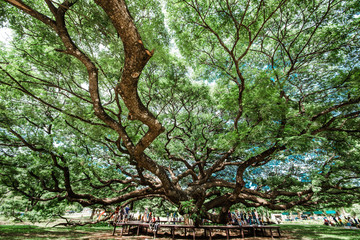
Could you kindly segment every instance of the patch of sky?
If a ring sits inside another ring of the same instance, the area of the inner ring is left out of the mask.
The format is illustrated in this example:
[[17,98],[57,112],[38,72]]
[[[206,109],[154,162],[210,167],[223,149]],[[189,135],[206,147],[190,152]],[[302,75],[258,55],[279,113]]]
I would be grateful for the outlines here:
[[276,65],[268,64],[269,65],[265,65],[263,69],[264,70],[273,70],[277,68],[277,66]]
[[175,40],[172,36],[174,35],[170,28],[169,27],[169,14],[166,9],[166,1],[162,0],[160,0],[161,10],[164,15],[164,22],[165,28],[170,34],[170,53],[175,56],[182,59],[183,57],[181,54],[179,49],[176,44]]
[[0,42],[2,42],[3,43],[5,47],[9,47],[10,45],[10,41],[11,43],[13,31],[10,29],[6,27],[2,27],[4,28],[0,28]]
[[245,185],[245,188],[252,189],[253,190],[257,188],[259,186],[256,184],[251,182],[247,182]]

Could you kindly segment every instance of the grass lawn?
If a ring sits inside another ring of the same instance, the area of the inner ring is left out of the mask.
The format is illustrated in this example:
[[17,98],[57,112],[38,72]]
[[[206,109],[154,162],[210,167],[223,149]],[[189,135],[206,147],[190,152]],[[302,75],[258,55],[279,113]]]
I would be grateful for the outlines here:
[[[44,240],[45,239],[102,239],[101,236],[107,235],[111,233],[112,227],[75,227],[77,228],[69,227],[58,227],[54,228],[48,227],[41,227],[30,225],[0,225],[0,239],[6,239],[12,240],[19,239],[31,239],[35,240],[40,239]],[[112,239],[108,237],[103,239]]]
[[349,229],[342,227],[334,227],[317,224],[313,224],[309,225],[305,224],[299,225],[301,224],[281,224],[281,230],[282,234],[286,235],[288,239],[311,240],[319,239],[330,240],[360,240],[360,229]]
[[[128,236],[121,238],[118,233],[114,236],[112,236],[112,227],[108,226],[75,227],[58,227],[54,228],[48,227],[42,227],[30,225],[0,225],[0,240],[30,239],[34,240],[45,239],[87,239],[91,240],[100,239],[143,239],[141,240],[152,239],[151,235],[137,237],[133,236]],[[332,240],[337,240],[341,239],[346,240],[360,240],[360,229],[348,229],[340,227],[332,227],[316,224],[280,224],[281,229],[282,239],[317,240],[317,239]],[[266,240],[272,238],[256,237],[258,238],[250,237],[245,237],[245,239],[252,240]],[[237,237],[238,238],[230,238],[234,240],[242,239]],[[167,238],[165,238],[159,238],[163,240]]]

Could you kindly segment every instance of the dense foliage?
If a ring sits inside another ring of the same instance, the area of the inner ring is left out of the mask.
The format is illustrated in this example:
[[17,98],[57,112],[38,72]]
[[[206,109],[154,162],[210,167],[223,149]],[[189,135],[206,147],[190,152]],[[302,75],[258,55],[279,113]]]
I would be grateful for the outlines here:
[[278,210],[318,204],[341,206],[359,202],[360,92],[359,46],[360,3],[355,0],[235,0],[127,1],[121,0],[95,1],[6,0],[0,2],[2,26],[13,29],[12,39],[0,48],[0,182],[2,189],[30,198],[32,207],[44,201],[52,206],[63,201],[80,203],[84,206],[126,204],[150,198],[160,198],[184,212],[218,222],[225,222],[227,210],[234,206],[261,207]]

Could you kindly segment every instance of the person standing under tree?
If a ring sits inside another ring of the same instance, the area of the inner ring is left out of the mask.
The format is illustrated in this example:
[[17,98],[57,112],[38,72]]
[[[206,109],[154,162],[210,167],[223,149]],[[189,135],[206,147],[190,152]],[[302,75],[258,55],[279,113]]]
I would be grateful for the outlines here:
[[148,212],[148,208],[145,208],[145,209],[142,220],[143,222],[147,222]]
[[127,205],[124,210],[124,222],[127,222],[129,218],[130,209],[128,205]]
[[259,216],[257,211],[255,209],[253,213],[254,213],[255,222],[259,225],[260,225]]
[[119,222],[120,218],[119,220],[119,216],[120,206],[117,206],[115,210],[114,217],[114,222]]

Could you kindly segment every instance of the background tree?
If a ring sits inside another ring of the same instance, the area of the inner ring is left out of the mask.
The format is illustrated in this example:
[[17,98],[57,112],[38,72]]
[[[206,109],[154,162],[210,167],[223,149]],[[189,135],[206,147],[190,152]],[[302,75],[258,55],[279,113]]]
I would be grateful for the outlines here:
[[[1,20],[4,25],[15,30],[11,47],[1,48],[0,145],[1,184],[35,201],[56,202],[62,201],[77,202],[84,206],[125,204],[147,198],[160,198],[178,207],[180,213],[193,214],[198,225],[200,218],[208,218],[215,222],[225,222],[227,210],[234,206],[258,207],[262,206],[272,209],[288,209],[295,206],[324,203],[351,204],[359,199],[359,73],[359,3],[355,1],[302,1],[292,0],[262,1],[228,0],[180,1],[168,3],[154,1],[135,1],[126,4],[123,0],[96,1],[34,1],[4,0],[0,5],[4,11]],[[181,55],[171,56],[170,52],[177,47]],[[333,195],[353,199],[344,203]]]

